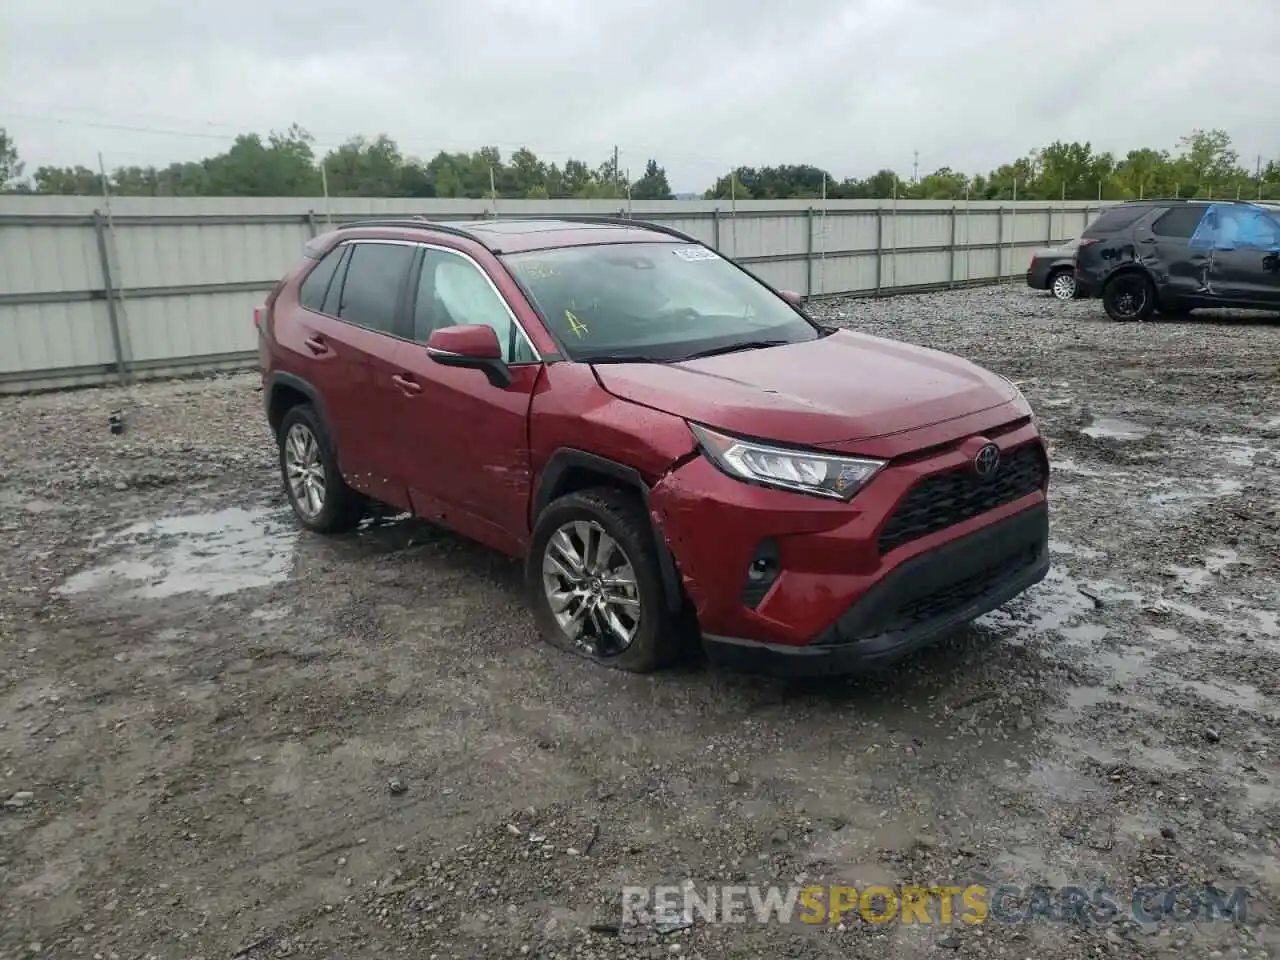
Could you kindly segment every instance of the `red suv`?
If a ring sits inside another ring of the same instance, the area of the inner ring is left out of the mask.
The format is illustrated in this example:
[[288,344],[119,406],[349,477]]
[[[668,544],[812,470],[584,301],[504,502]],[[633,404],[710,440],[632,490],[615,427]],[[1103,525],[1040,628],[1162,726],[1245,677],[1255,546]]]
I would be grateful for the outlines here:
[[551,643],[612,666],[643,672],[664,663],[695,630],[714,663],[786,673],[829,673],[892,659],[1005,602],[1047,575],[1047,457],[1030,407],[1012,382],[949,354],[817,324],[794,295],[779,292],[690,236],[662,226],[607,217],[438,223],[409,219],[356,222],[315,238],[257,315],[267,419],[278,441],[286,492],[302,525],[326,533],[353,528],[371,500],[409,512],[520,558],[539,626]]

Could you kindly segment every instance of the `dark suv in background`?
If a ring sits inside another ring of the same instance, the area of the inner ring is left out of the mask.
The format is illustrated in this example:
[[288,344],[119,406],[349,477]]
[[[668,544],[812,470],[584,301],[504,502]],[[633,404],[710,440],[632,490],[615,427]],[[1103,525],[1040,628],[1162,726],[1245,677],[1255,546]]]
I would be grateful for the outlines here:
[[1221,306],[1280,311],[1280,205],[1222,200],[1145,200],[1119,204],[1106,210],[1084,230],[1075,253],[1075,274],[1078,296],[1100,297],[1110,318],[1121,321],[1144,320],[1155,312],[1184,313],[1196,308]]

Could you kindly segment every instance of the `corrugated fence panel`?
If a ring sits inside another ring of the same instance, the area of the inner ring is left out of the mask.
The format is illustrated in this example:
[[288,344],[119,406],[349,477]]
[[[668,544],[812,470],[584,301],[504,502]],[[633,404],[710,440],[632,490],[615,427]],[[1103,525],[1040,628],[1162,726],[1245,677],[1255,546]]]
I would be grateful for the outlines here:
[[225,353],[239,353],[255,350],[257,345],[256,331],[253,325],[253,309],[263,301],[265,293],[243,292],[224,292],[141,298],[127,301],[125,310],[127,330],[134,360],[146,362],[177,360],[187,357],[205,357]]
[[96,237],[91,226],[42,226],[24,225],[0,228],[0,294],[19,293],[82,291],[102,287],[102,272]]
[[[494,216],[627,216],[651,219],[712,244],[776,287],[808,295],[887,292],[1020,276],[1034,247],[1077,236],[1100,209],[1099,204],[1043,204],[984,201],[722,201],[514,201],[365,198],[326,201],[320,198],[116,198],[108,215],[101,198],[0,195],[0,392],[114,381],[119,373],[107,287],[119,293],[115,303],[124,363],[132,376],[165,375],[242,364],[257,345],[251,312],[316,231],[361,217],[423,216],[447,221]],[[106,249],[111,281],[103,275],[102,248]]]
[[82,301],[59,303],[34,303],[0,306],[0,341],[4,346],[0,351],[0,382],[18,379],[17,375],[27,371],[40,371],[91,365],[99,367],[115,362],[106,301]]

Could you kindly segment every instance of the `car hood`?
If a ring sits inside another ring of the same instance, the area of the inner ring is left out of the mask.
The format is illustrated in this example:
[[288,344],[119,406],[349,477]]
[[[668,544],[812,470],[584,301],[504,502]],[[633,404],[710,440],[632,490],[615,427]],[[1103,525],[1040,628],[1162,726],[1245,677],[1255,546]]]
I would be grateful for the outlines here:
[[809,445],[854,442],[917,429],[977,413],[1011,401],[1018,395],[1015,387],[1005,379],[953,355],[884,338],[842,330],[816,340],[668,364],[598,364],[594,368],[603,387],[617,397],[733,433],[787,443]]

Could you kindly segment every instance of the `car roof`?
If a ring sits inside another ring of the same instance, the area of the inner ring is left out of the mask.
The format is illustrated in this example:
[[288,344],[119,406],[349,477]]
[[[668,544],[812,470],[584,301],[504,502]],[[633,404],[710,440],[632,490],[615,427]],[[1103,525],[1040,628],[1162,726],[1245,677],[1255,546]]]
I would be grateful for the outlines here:
[[1111,206],[1162,206],[1198,204],[1205,205],[1215,204],[1219,205],[1228,204],[1238,204],[1250,206],[1262,206],[1266,207],[1275,206],[1275,202],[1269,201],[1228,198],[1196,198],[1148,198],[1115,202]]
[[698,239],[666,226],[627,218],[595,217],[584,216],[549,218],[495,218],[459,221],[431,221],[424,218],[391,218],[372,220],[360,220],[342,225],[335,233],[354,229],[385,229],[400,232],[444,233],[473,240],[496,254],[600,244],[676,242],[703,244]]

